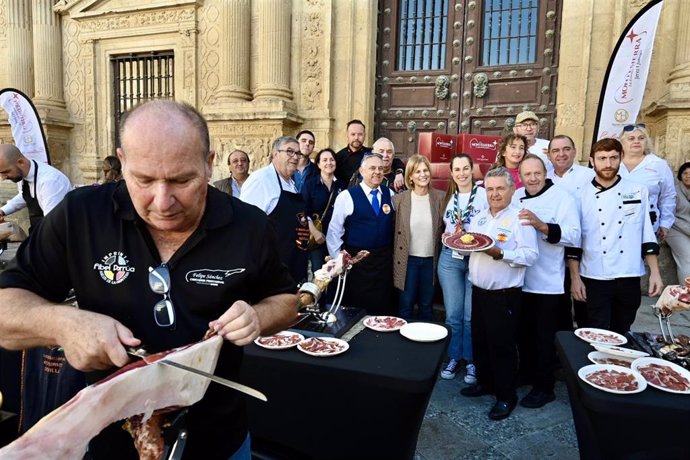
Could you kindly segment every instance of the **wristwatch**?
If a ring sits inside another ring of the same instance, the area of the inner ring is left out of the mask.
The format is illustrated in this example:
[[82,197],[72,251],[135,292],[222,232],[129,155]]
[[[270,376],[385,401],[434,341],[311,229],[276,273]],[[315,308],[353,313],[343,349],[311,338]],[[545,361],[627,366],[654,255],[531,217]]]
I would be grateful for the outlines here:
[[498,256],[494,256],[493,259],[495,260],[499,260],[503,259],[504,255],[504,254],[503,250],[499,248],[500,253],[499,254]]

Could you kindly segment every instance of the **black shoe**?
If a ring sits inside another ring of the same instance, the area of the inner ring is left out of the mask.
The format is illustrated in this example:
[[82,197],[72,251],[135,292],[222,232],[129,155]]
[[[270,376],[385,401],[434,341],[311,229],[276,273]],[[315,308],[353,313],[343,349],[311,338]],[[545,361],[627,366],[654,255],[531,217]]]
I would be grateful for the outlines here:
[[473,385],[466,387],[462,388],[460,391],[461,395],[468,397],[477,397],[485,395],[490,394],[490,392],[481,386],[477,384]]
[[541,408],[546,404],[555,400],[555,395],[552,391],[550,392],[546,392],[534,389],[533,389],[520,401],[520,405],[527,408]]
[[501,420],[507,418],[512,412],[515,406],[516,405],[505,401],[497,401],[490,411],[488,415],[490,419],[495,420]]

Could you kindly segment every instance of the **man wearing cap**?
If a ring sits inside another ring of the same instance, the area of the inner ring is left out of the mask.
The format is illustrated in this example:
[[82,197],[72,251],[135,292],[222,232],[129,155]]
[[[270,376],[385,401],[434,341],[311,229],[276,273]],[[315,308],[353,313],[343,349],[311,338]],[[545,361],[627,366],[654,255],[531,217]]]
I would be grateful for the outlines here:
[[646,272],[642,258],[646,260],[650,270],[648,295],[652,297],[661,294],[662,284],[657,259],[659,248],[649,215],[648,192],[646,186],[621,178],[618,174],[623,148],[619,140],[607,138],[595,143],[592,147],[590,157],[596,176],[580,195],[581,221],[581,239],[580,250],[569,260],[571,280],[571,293],[576,300],[587,301],[587,326],[606,329],[622,334],[628,332],[641,301],[640,278]]
[[553,168],[547,156],[549,140],[536,137],[538,136],[540,122],[538,117],[533,111],[522,111],[516,117],[513,129],[514,133],[525,136],[528,142],[527,149],[527,153],[535,154],[543,160],[547,168],[548,174]]
[[288,267],[293,278],[298,283],[307,280],[308,255],[306,250],[310,234],[306,212],[306,203],[296,188],[292,177],[297,168],[298,160],[301,155],[298,141],[294,137],[284,136],[275,140],[272,147],[272,162],[267,166],[256,171],[250,175],[242,188],[240,199],[259,208],[266,213],[275,227],[278,240],[278,247],[281,261]]
[[346,249],[352,256],[361,250],[368,250],[371,254],[361,262],[353,266],[348,276],[343,301],[344,306],[364,308],[369,314],[382,315],[394,314],[396,309],[393,300],[393,262],[392,253],[395,212],[391,198],[392,193],[388,187],[382,186],[384,165],[380,154],[370,154],[364,156],[359,171],[362,177],[362,182],[337,196],[327,234],[327,244],[330,257],[336,257],[341,249]]

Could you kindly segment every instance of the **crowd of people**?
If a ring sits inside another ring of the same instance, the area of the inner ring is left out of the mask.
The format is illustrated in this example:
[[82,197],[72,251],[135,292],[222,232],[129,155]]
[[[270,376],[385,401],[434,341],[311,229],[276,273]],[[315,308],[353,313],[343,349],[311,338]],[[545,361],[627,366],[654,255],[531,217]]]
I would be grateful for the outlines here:
[[[56,189],[54,168],[28,160],[11,146],[0,145],[0,176],[18,182],[19,194],[0,210],[0,220],[25,205],[32,215],[32,233],[9,268],[0,274],[0,347],[13,350],[58,345],[69,362],[92,381],[128,362],[126,347],[145,343],[151,353],[198,341],[208,330],[225,338],[216,373],[236,380],[242,347],[258,337],[287,328],[296,315],[296,283],[304,282],[329,257],[366,250],[371,254],[351,270],[342,304],[366,309],[369,314],[394,315],[408,319],[433,320],[435,286],[439,284],[451,338],[441,378],[454,379],[461,372],[467,385],[460,392],[468,398],[491,393],[496,399],[487,416],[495,421],[507,418],[518,403],[516,388],[521,383],[532,385],[520,405],[535,409],[552,401],[557,360],[554,342],[555,331],[587,326],[627,332],[640,302],[640,279],[649,265],[649,296],[658,295],[663,287],[657,260],[660,242],[667,239],[677,263],[679,279],[689,275],[690,219],[690,163],[682,165],[675,181],[667,163],[651,151],[651,141],[643,124],[626,125],[619,139],[603,139],[592,145],[588,167],[578,165],[576,144],[565,134],[539,140],[539,118],[532,112],[519,113],[513,131],[502,137],[495,165],[479,180],[471,156],[460,152],[449,161],[450,178],[445,192],[432,187],[432,167],[427,157],[413,154],[405,163],[395,156],[394,142],[384,137],[365,148],[366,126],[354,119],[346,127],[348,145],[338,152],[324,147],[312,158],[318,140],[311,130],[274,139],[270,164],[250,173],[250,153],[235,149],[226,158],[232,175],[209,186],[214,158],[205,119],[190,105],[171,101],[152,101],[134,108],[123,117],[117,154],[103,163],[105,179],[99,187],[83,187],[52,201],[40,185],[49,179]],[[223,458],[249,458],[250,441],[242,398],[210,388],[203,400],[187,411],[190,456],[223,438]],[[92,442],[92,458],[125,458],[135,455],[124,431],[113,425]],[[442,235],[465,232],[488,235],[495,244],[470,254],[442,245]],[[75,294],[79,310],[61,304],[70,291]]]

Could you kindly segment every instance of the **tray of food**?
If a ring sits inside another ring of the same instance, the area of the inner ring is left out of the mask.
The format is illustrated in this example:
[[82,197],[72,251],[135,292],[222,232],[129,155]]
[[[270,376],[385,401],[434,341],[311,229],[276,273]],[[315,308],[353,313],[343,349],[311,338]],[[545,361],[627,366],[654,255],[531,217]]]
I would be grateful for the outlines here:
[[329,357],[338,355],[343,353],[349,349],[349,344],[345,341],[337,338],[325,337],[312,337],[297,344],[297,349],[309,355],[319,357]]
[[392,316],[370,316],[363,321],[364,326],[375,331],[382,332],[390,332],[398,330],[408,323],[407,321],[401,318]]
[[295,346],[306,338],[301,334],[290,331],[283,331],[270,336],[262,336],[255,339],[253,343],[266,349],[279,350],[287,349]]
[[608,330],[595,328],[579,328],[574,331],[576,336],[581,339],[592,344],[598,344],[621,345],[627,343],[627,338],[620,334]]
[[680,394],[690,394],[690,372],[680,366],[668,361],[662,359],[650,357],[636,359],[632,364],[632,369],[641,374],[648,384],[660,390]]

